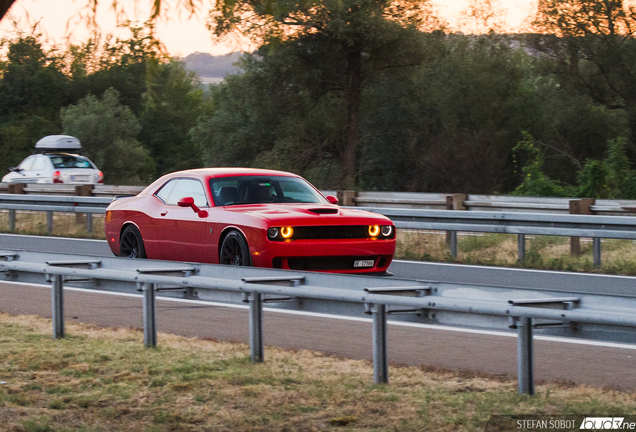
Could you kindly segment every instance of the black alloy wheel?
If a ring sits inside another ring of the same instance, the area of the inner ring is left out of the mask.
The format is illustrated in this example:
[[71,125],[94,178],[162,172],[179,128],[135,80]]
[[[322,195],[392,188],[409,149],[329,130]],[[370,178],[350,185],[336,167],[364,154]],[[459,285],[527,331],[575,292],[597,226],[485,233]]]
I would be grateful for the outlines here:
[[129,258],[146,258],[146,255],[142,237],[138,229],[132,225],[128,225],[124,230],[121,236],[120,245],[120,251],[119,256]]
[[242,266],[250,266],[251,264],[248,244],[242,234],[237,231],[231,231],[225,238],[220,249],[219,264]]

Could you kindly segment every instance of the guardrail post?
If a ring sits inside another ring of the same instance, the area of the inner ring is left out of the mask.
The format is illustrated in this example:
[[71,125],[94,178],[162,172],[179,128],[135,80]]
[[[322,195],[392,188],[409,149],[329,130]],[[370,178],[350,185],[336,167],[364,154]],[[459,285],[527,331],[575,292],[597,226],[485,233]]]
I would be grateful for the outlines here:
[[386,305],[380,304],[375,304],[373,308],[373,354],[374,376],[374,382],[377,384],[388,384],[388,360],[387,337],[387,314]]
[[[593,199],[584,198],[586,199],[570,200],[569,203],[569,214],[577,214],[592,215],[591,207],[596,201]],[[571,256],[578,256],[581,254],[580,243],[580,237],[570,237],[570,252]]]
[[533,359],[534,355],[533,350],[533,327],[532,318],[522,317],[517,321],[518,337],[517,343],[518,355],[518,378],[519,394],[525,394],[534,395]]
[[93,217],[92,213],[87,213],[86,216],[87,229],[87,233],[90,234],[93,232]]
[[[90,184],[84,185],[75,185],[75,196],[93,196],[94,185]],[[84,223],[84,217],[85,217],[83,213],[76,213],[76,223],[79,224]],[[88,218],[89,220],[89,214],[86,214],[87,233],[92,233],[92,221],[90,222],[91,226],[90,230],[88,229],[89,223]]]
[[525,259],[526,239],[525,234],[518,234],[518,262],[522,264],[525,263]]
[[53,334],[53,339],[64,338],[65,336],[64,306],[63,276],[64,275],[54,275],[52,283],[52,312]]
[[25,194],[24,188],[25,190],[26,184],[24,183],[9,183],[7,189],[9,194]]
[[448,231],[450,242],[449,244],[450,254],[453,258],[457,258],[457,241],[458,243],[457,236],[457,231]]
[[156,318],[155,290],[156,285],[153,283],[142,283],[142,290],[144,294],[143,301],[144,341],[145,347],[156,347],[157,343]]
[[50,233],[53,231],[53,212],[51,211],[47,211],[46,214],[47,232]]
[[601,258],[601,238],[596,237],[594,238],[593,239],[593,255],[594,265],[598,267],[600,267],[602,263]]
[[249,332],[251,360],[256,363],[264,362],[263,331],[262,300],[262,293],[252,292],[249,300],[250,304],[250,309]]
[[354,199],[357,195],[357,191],[351,190],[338,190],[337,193],[338,204],[342,206],[356,206],[356,203]]
[[[25,194],[24,187],[25,189],[26,184],[22,183],[9,183],[6,191],[10,194]],[[9,231],[14,232],[16,228],[16,209],[9,209]]]
[[[467,194],[455,194],[446,196],[446,210],[467,210],[467,209],[464,203],[467,200],[468,196]],[[450,254],[453,258],[457,258],[457,231],[446,231],[446,242],[450,250]]]
[[10,232],[14,232],[16,228],[16,210],[14,209],[10,209],[9,212],[9,230]]

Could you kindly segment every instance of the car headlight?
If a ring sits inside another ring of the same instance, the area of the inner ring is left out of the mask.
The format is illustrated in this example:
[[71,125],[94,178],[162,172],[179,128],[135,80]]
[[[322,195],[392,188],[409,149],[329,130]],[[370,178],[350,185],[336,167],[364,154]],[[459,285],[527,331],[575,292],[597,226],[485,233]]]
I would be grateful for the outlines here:
[[282,227],[280,231],[281,236],[285,239],[288,239],[292,237],[293,233],[293,228],[291,227]]
[[270,239],[275,239],[279,234],[279,229],[274,227],[267,229],[267,234]]
[[267,233],[269,240],[275,241],[279,241],[288,240],[292,238],[294,232],[293,227],[289,226],[283,227],[272,227],[268,228]]
[[393,230],[393,227],[389,225],[386,225],[381,227],[381,233],[384,237],[388,237],[392,234]]
[[380,226],[378,225],[371,225],[368,230],[369,236],[373,237],[377,237],[380,233]]

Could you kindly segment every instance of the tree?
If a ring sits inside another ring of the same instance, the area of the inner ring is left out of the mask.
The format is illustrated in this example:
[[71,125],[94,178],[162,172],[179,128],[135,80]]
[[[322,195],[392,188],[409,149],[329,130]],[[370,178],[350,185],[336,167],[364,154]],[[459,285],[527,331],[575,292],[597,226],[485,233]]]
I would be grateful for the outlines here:
[[71,102],[71,82],[63,72],[63,64],[60,53],[43,49],[40,40],[40,35],[34,32],[28,34],[18,31],[14,40],[3,40],[6,58],[0,64],[0,135],[0,158],[3,164],[2,169],[16,165],[34,150],[34,145],[41,137],[60,132],[59,108]]
[[200,149],[192,140],[188,133],[196,123],[198,117],[201,113],[202,91],[194,73],[186,71],[183,64],[175,61],[165,63],[147,63],[147,72],[144,92],[141,99],[140,124],[142,128],[139,137],[149,151],[156,164],[156,175],[159,176],[169,172],[186,169],[202,167],[201,153]]
[[539,106],[532,58],[523,51],[511,46],[510,38],[496,35],[468,36],[457,34],[448,35],[439,33],[425,35],[425,61],[413,70],[392,71],[365,92],[365,104],[374,109],[368,109],[363,128],[367,138],[363,146],[363,181],[366,189],[479,193],[507,190],[516,186],[510,161],[510,150],[520,138],[520,130],[536,128]]
[[141,128],[137,119],[129,108],[120,104],[119,99],[119,93],[113,89],[108,89],[101,99],[91,95],[79,101],[77,105],[72,105],[62,110],[61,115],[65,133],[77,137],[82,144],[84,152],[104,173],[105,182],[112,184],[145,184],[150,180],[154,169],[152,161],[149,157],[149,152],[135,139]]
[[324,85],[311,74],[312,70],[303,68],[304,61],[298,59],[296,49],[291,43],[283,43],[275,51],[262,47],[256,54],[246,55],[242,63],[243,73],[227,77],[225,82],[214,88],[210,101],[206,104],[208,113],[200,118],[191,135],[201,148],[206,166],[235,166],[264,167],[300,173],[319,187],[334,188],[340,185],[340,174],[336,156],[344,138],[343,129],[346,113],[342,100],[320,89]]
[[[199,0],[150,0],[151,12],[147,20],[153,22],[162,16],[167,15],[172,5],[179,14],[183,10],[194,16],[203,2]],[[97,11],[99,0],[80,0],[85,6],[78,8],[78,14],[81,19],[94,29],[98,28],[96,21]],[[131,6],[129,3],[123,1],[114,0],[110,2],[111,9],[116,15],[121,22],[126,20],[127,12]],[[16,0],[0,0],[0,21],[7,13]],[[136,9],[139,6],[135,3],[132,7]]]
[[2,80],[0,86],[0,116],[4,117],[13,115],[15,113],[40,115],[45,118],[52,118],[56,117],[60,107],[70,103],[68,92],[70,82],[62,71],[63,65],[59,56],[53,51],[45,51],[42,47],[39,34],[20,34],[16,39],[8,43],[7,60],[3,67]]
[[597,103],[614,110],[625,110],[629,117],[629,123],[632,137],[636,137],[636,41],[634,37],[636,30],[636,8],[621,0],[540,0],[537,14],[534,23],[535,30],[541,34],[528,38],[532,47],[555,60],[554,72],[561,78],[561,83],[571,89],[588,95]]
[[[346,139],[340,155],[342,170],[342,187],[353,187],[356,181],[356,160],[360,138],[359,133],[361,96],[365,80],[373,71],[368,67],[376,63],[398,68],[399,64],[387,65],[391,60],[377,61],[395,45],[396,27],[406,30],[415,30],[423,27],[431,15],[428,2],[419,0],[394,1],[390,0],[334,0],[299,2],[295,0],[273,1],[245,1],[225,0],[217,2],[210,15],[209,28],[219,39],[237,33],[250,37],[254,41],[273,49],[283,43],[296,43],[305,53],[309,61],[322,66],[320,70],[326,72],[317,77],[328,90],[340,92],[346,107]],[[317,53],[324,54],[318,61]]]

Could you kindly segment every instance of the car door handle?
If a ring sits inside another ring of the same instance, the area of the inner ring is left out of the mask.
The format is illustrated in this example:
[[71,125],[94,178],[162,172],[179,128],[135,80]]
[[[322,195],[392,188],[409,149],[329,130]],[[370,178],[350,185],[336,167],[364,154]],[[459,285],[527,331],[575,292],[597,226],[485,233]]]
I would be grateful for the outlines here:
[[161,216],[165,216],[168,212],[169,211],[163,211],[162,213],[161,211]]

